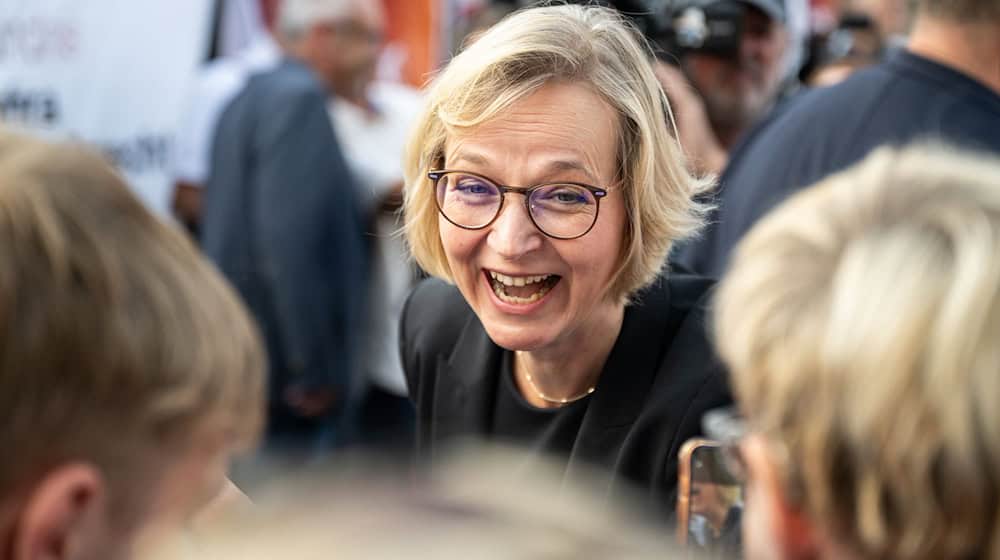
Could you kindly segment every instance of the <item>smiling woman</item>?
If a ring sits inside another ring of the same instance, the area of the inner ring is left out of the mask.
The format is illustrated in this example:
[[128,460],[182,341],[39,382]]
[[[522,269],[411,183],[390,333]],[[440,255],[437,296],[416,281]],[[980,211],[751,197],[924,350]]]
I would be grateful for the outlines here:
[[523,10],[502,21],[455,58],[436,80],[408,151],[405,202],[407,237],[417,262],[435,277],[416,288],[404,312],[401,346],[412,398],[418,409],[418,451],[428,459],[457,435],[524,444],[543,452],[566,456],[567,474],[591,464],[608,469],[607,485],[626,480],[645,489],[655,505],[672,508],[678,446],[696,433],[702,411],[729,402],[728,390],[704,335],[702,302],[711,282],[699,278],[660,275],[672,242],[698,229],[702,209],[692,199],[708,184],[687,174],[684,158],[669,129],[670,110],[651,68],[648,48],[616,12],[602,8],[565,5]]

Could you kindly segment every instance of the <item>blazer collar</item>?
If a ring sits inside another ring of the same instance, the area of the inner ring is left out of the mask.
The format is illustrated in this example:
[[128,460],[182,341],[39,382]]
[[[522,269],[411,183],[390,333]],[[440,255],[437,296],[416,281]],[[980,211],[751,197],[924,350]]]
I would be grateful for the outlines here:
[[665,280],[660,279],[656,285],[642,292],[626,310],[621,331],[610,353],[597,385],[588,415],[598,420],[604,426],[610,427],[633,424],[650,393],[661,363],[661,358],[671,337],[665,335],[672,317],[669,311],[669,286]]
[[467,318],[450,355],[439,364],[443,374],[440,378],[452,381],[438,385],[437,389],[439,402],[450,403],[445,412],[448,417],[447,425],[453,426],[455,434],[472,433],[488,433],[494,409],[502,349],[490,339],[478,318],[470,309]]

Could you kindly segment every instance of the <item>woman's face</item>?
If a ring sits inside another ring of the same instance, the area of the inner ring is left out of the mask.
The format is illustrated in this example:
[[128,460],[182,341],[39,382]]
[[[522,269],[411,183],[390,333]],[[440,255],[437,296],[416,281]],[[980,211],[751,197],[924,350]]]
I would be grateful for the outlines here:
[[518,102],[496,118],[468,132],[450,137],[446,143],[445,168],[477,173],[504,185],[524,187],[562,181],[584,183],[609,191],[599,202],[599,211],[593,228],[579,239],[563,240],[550,238],[537,229],[528,214],[522,194],[507,193],[501,213],[490,226],[477,230],[461,229],[439,215],[440,236],[455,282],[495,343],[511,350],[563,349],[575,352],[608,322],[621,315],[622,301],[609,295],[608,289],[621,258],[626,219],[623,195],[615,182],[617,162],[617,115],[596,93],[579,84],[551,83]]

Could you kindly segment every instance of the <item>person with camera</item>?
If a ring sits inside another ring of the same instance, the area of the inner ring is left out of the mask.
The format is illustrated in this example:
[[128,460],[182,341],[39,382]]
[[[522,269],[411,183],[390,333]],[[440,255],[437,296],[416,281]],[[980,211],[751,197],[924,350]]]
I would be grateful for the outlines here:
[[733,247],[768,211],[804,187],[851,166],[882,145],[899,145],[930,137],[989,154],[1000,154],[1000,68],[1000,4],[995,0],[917,0],[913,27],[905,47],[888,53],[883,62],[856,73],[838,85],[809,91],[793,100],[754,129],[752,136],[731,158],[719,183],[715,215],[699,238],[674,252],[671,262],[679,268],[716,278],[726,269]]
[[765,115],[779,96],[783,80],[782,63],[788,43],[785,27],[785,7],[781,0],[683,0],[673,6],[660,18],[662,22],[647,25],[646,33],[656,35],[663,51],[655,65],[657,75],[673,106],[680,142],[698,172],[719,173],[725,167],[729,152],[750,127]]

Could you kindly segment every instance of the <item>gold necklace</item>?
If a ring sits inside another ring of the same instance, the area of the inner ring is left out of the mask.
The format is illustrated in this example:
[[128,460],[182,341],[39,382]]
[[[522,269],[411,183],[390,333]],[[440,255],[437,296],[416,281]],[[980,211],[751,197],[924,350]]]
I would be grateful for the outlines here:
[[525,377],[534,392],[542,400],[554,404],[563,405],[575,402],[588,396],[595,391],[596,386],[591,386],[583,392],[575,396],[564,398],[555,398],[545,395],[536,385],[532,376],[522,364],[522,369]]

